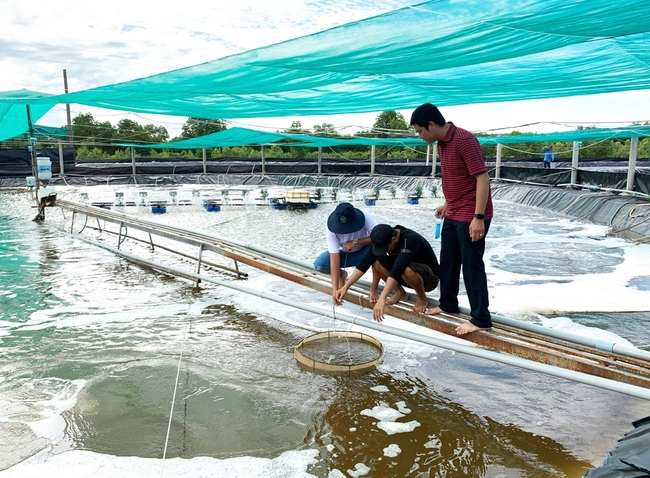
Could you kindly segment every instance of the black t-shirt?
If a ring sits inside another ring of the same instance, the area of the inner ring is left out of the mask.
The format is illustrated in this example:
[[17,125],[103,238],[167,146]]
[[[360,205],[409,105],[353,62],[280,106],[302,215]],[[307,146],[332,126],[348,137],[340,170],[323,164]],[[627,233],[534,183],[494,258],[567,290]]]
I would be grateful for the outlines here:
[[[440,272],[438,260],[430,244],[423,236],[416,232],[399,225],[394,228],[400,230],[400,235],[397,247],[389,255],[397,256],[389,276],[398,281],[402,276],[406,268],[410,263],[414,262],[428,265],[438,277]],[[365,273],[372,265],[376,261],[378,257],[372,253],[372,247],[366,254],[357,265],[356,268]]]

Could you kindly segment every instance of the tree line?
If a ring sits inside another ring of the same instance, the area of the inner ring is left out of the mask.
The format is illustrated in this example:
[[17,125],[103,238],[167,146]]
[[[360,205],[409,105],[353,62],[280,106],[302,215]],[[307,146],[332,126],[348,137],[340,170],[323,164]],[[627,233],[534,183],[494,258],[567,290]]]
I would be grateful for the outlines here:
[[[123,143],[144,145],[171,142],[204,136],[227,129],[227,123],[218,119],[188,118],[183,125],[179,136],[170,140],[166,127],[149,124],[144,125],[127,118],[121,119],[115,126],[108,121],[98,121],[89,113],[82,113],[72,118],[72,129],[77,160],[95,160],[99,159],[118,160],[131,158],[131,148],[118,145]],[[414,130],[398,111],[384,111],[378,115],[371,129],[355,133],[355,137],[394,137],[398,135],[414,136]],[[625,158],[629,156],[630,139],[612,139],[603,141],[585,142],[581,147],[580,158]],[[266,146],[264,152],[266,158],[318,158],[317,148],[291,147],[289,142],[279,142],[272,146]],[[503,146],[502,159],[542,160],[542,143],[522,143]],[[304,134],[336,138],[351,138],[351,135],[341,135],[331,123],[315,124],[311,130],[303,127],[300,121],[293,121],[290,127],[277,132],[289,134]],[[424,157],[427,149],[424,143],[421,147],[376,147],[376,159],[404,159]],[[202,159],[202,150],[184,150],[135,148],[136,157],[148,157],[167,158],[180,157],[192,159]],[[370,155],[370,146],[342,145],[323,149],[323,154],[328,157],[338,157],[348,159],[368,159]],[[215,147],[208,150],[208,157],[238,157],[261,158],[261,147],[249,146],[234,147]],[[556,159],[571,158],[573,145],[570,141],[545,144],[553,147]],[[648,138],[641,138],[639,145],[639,158],[650,156]],[[26,139],[17,139],[4,142],[4,147],[22,148],[26,146]],[[489,159],[496,158],[496,146],[482,146],[483,154]],[[41,147],[56,147],[55,143],[48,145],[48,140],[40,140]],[[519,135],[528,133],[516,131],[508,135]],[[589,129],[594,127],[579,127],[579,129]]]

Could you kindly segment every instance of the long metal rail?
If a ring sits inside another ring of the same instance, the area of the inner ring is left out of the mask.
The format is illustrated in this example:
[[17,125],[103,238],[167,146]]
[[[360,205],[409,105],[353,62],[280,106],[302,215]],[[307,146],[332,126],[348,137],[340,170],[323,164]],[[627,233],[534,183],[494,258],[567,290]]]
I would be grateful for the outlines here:
[[[492,330],[467,335],[462,338],[483,348],[540,363],[640,387],[650,389],[650,353],[635,348],[599,343],[591,344],[582,338],[565,334],[559,337],[549,329],[539,326],[518,327],[518,321],[497,316]],[[332,292],[329,277],[317,272],[308,264],[243,242],[166,225],[103,209],[58,199],[57,205],[73,212],[69,231],[73,232],[76,214],[95,218],[119,225],[118,246],[128,237],[128,230],[133,229],[147,233],[153,246],[151,234],[197,247],[199,251],[196,273],[176,274],[195,281],[201,265],[201,252],[206,249],[235,261],[235,271],[239,271],[238,262],[328,294]],[[414,313],[411,309],[412,304],[399,304],[385,307],[387,314],[436,331],[456,337],[455,329],[459,323],[469,318],[464,314],[441,314],[437,316],[428,316]],[[367,281],[360,281],[347,292],[346,300],[371,309],[373,304],[369,302]],[[437,303],[431,300],[433,306]]]

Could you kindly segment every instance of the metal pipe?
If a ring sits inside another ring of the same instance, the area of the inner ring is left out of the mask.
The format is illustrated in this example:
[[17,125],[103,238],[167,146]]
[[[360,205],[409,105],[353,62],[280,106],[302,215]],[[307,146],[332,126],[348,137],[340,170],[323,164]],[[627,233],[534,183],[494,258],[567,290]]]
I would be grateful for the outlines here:
[[630,143],[629,162],[628,167],[627,182],[626,189],[629,191],[633,191],[634,187],[634,183],[635,177],[638,149],[639,139],[638,137],[632,137]]
[[[586,346],[594,349],[610,353],[614,353],[625,356],[631,357],[650,362],[650,352],[623,344],[587,337],[552,329],[539,325],[526,322],[495,314],[491,314],[493,322],[499,324],[509,326],[534,333],[551,337],[568,342]],[[461,313],[469,315],[470,309],[466,307],[459,307]]]
[[496,164],[495,175],[495,179],[500,179],[501,166],[502,160],[502,153],[503,145],[499,143],[498,145],[497,143],[496,154]]
[[577,177],[579,162],[579,158],[580,142],[574,140],[573,144],[572,157],[571,180],[572,185],[577,183]]
[[220,280],[198,274],[188,272],[175,267],[157,263],[88,239],[81,236],[75,236],[82,240],[110,251],[139,263],[145,264],[153,268],[190,279],[208,282],[306,311],[382,332],[434,346],[526,369],[625,394],[639,398],[650,400],[650,389],[627,384],[574,371],[564,369],[505,354],[490,351],[472,346],[465,345],[412,332],[344,314],[336,314],[325,309],[309,305],[296,303],[295,300],[287,299],[268,292],[255,290],[238,284]]

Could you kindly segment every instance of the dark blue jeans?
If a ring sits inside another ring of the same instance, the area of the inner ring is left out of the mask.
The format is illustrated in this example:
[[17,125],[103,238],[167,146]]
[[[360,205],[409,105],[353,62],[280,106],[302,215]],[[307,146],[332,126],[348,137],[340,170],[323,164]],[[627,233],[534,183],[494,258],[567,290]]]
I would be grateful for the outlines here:
[[[470,322],[479,327],[486,328],[492,326],[489,304],[487,281],[483,259],[485,248],[485,235],[480,241],[472,242],[469,232],[470,223],[455,221],[445,218],[441,234],[440,271],[440,308],[444,311],[452,313],[459,312],[458,300],[460,273],[462,268],[463,278],[470,305]],[[489,229],[490,221],[485,221],[485,233],[486,237]]]

